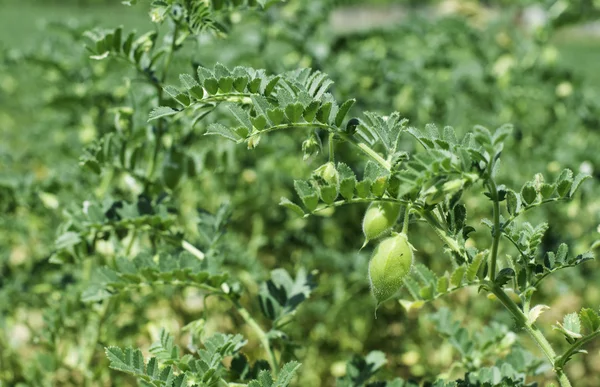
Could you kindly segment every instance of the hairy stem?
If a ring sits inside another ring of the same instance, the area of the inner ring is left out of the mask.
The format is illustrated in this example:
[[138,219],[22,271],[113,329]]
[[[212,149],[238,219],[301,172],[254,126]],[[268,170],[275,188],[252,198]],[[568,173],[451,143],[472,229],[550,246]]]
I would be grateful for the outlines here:
[[389,171],[391,169],[391,165],[389,161],[386,160],[382,157],[376,152],[367,145],[363,143],[360,143],[356,141],[351,141],[350,143],[354,145],[359,148],[359,149],[370,157],[375,161],[377,162],[387,170]]
[[164,66],[163,67],[162,82],[163,84],[166,80],[168,75],[168,71],[171,63],[172,61],[173,55],[177,48],[176,43],[179,30],[179,24],[175,23],[175,25],[173,29],[173,33],[171,43],[168,54],[165,60]]
[[402,232],[403,234],[407,235],[408,232],[409,220],[411,206],[410,203],[406,205],[406,206],[403,223]]
[[[403,205],[408,205],[411,203],[404,200],[392,198],[381,197],[379,198],[355,198],[347,200],[339,200],[332,203],[321,206],[311,212],[316,213],[323,210],[334,207],[340,207],[345,205],[354,204],[364,203],[383,202],[397,203]],[[306,214],[305,217],[311,216],[310,214]]]
[[489,180],[488,186],[493,203],[493,213],[492,244],[492,248],[490,254],[490,279],[492,282],[495,280],[496,272],[497,258],[499,243],[502,233],[500,227],[500,213],[498,193],[497,187],[494,180],[491,176]]
[[571,383],[561,367],[557,362],[557,358],[556,353],[544,335],[534,323],[530,323],[527,317],[519,307],[515,303],[504,291],[501,287],[500,287],[491,283],[488,286],[490,290],[512,315],[516,321],[518,327],[524,328],[544,354],[552,366],[555,371],[561,387],[571,387]]
[[130,239],[128,244],[127,245],[125,253],[125,254],[128,258],[130,254],[135,241],[137,236],[137,228],[134,228],[130,233]]
[[271,348],[267,334],[258,324],[246,309],[236,300],[232,300],[232,301],[236,307],[239,314],[250,327],[254,331],[267,354],[268,359],[267,359],[273,374],[276,378],[279,372],[279,366],[275,354]]
[[[147,174],[148,179],[151,180],[155,171],[163,133],[165,120],[161,118],[158,122],[155,135],[155,141],[153,154],[150,166],[149,166]],[[167,78],[168,72],[172,59],[173,55],[177,48],[176,43],[179,30],[179,26],[176,22],[173,31],[170,48],[164,63],[161,83],[165,82]],[[158,106],[162,105],[163,95],[164,91],[162,87],[156,86],[157,92]]]
[[435,216],[431,211],[422,211],[418,213],[432,226],[432,227],[440,239],[452,250],[458,254],[466,260],[465,252],[458,244],[455,239],[448,235],[448,233]]
[[329,136],[328,146],[329,150],[329,162],[334,162],[334,133],[330,133]]
[[555,364],[556,368],[562,368],[572,355],[576,353],[581,347],[597,337],[600,336],[600,330],[595,332],[578,340],[562,355],[557,359]]
[[382,156],[372,149],[366,144],[358,141],[347,134],[339,131],[339,129],[331,125],[315,123],[293,123],[291,124],[283,124],[270,127],[261,131],[261,134],[283,129],[300,128],[320,128],[326,130],[347,142],[357,148],[379,164],[388,171],[391,169],[391,163],[383,158]]

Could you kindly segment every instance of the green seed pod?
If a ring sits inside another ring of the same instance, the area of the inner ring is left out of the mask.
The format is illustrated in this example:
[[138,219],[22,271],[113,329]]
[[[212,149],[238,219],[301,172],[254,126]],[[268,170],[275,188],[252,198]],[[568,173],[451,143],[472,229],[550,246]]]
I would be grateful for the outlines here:
[[365,213],[363,221],[363,231],[367,243],[370,240],[375,239],[389,232],[395,224],[400,214],[400,207],[398,204],[389,202],[373,202],[369,207]]
[[385,239],[377,246],[369,263],[369,278],[372,292],[377,301],[378,305],[390,298],[402,287],[404,280],[410,271],[413,263],[413,248],[408,241],[406,234],[398,234]]

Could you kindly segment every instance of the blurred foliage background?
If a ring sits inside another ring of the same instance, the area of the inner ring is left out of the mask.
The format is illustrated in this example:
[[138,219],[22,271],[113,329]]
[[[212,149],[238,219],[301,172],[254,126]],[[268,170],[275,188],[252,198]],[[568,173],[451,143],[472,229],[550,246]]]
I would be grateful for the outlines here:
[[[516,129],[503,154],[503,182],[519,186],[540,171],[551,180],[565,167],[594,175],[578,199],[566,205],[530,215],[532,220],[548,219],[551,227],[543,242],[542,251],[553,250],[564,240],[578,253],[587,250],[599,239],[600,203],[598,199],[600,170],[600,28],[587,24],[597,18],[600,5],[593,1],[290,1],[263,14],[241,15],[233,20],[227,39],[206,37],[199,49],[189,49],[175,59],[172,81],[198,64],[210,67],[218,61],[230,66],[255,66],[273,73],[307,66],[328,73],[335,82],[333,93],[340,99],[357,98],[356,111],[399,112],[418,128],[430,123],[453,126],[461,134],[477,123],[492,128],[510,122]],[[144,87],[124,63],[90,61],[82,33],[95,26],[134,28],[141,32],[157,28],[149,20],[146,6],[124,7],[116,1],[86,0],[26,1],[0,1],[0,315],[0,379],[11,385],[79,385],[90,378],[109,386],[111,376],[99,345],[87,350],[81,327],[87,325],[89,305],[80,302],[80,294],[90,274],[73,265],[51,264],[59,225],[69,218],[66,211],[88,199],[90,191],[101,197],[103,182],[82,172],[78,162],[81,150],[114,126],[115,107],[136,104],[130,97]],[[457,320],[475,336],[492,320],[512,327],[512,322],[496,303],[476,297],[475,289],[467,289],[418,311],[407,312],[397,303],[387,302],[374,319],[366,272],[370,250],[360,251],[363,207],[348,207],[322,217],[299,219],[277,205],[281,196],[293,197],[293,179],[304,177],[324,160],[319,155],[302,164],[300,153],[301,135],[285,133],[265,138],[259,154],[236,150],[234,145],[212,138],[186,152],[194,155],[200,173],[186,180],[179,191],[181,220],[190,230],[189,208],[215,212],[224,202],[232,205],[226,266],[252,290],[253,279],[264,279],[273,267],[302,268],[319,272],[317,294],[299,310],[298,320],[288,333],[299,345],[295,354],[302,363],[298,386],[333,385],[350,357],[377,349],[386,353],[389,361],[381,377],[400,376],[418,380],[465,373],[460,355],[437,328],[439,318]],[[146,292],[105,323],[112,328],[97,333],[103,345],[131,343],[148,346],[150,333],[162,324],[178,329],[198,316],[193,293],[160,289],[178,301],[166,302],[162,294]],[[540,320],[555,343],[561,343],[548,327],[561,316],[585,306],[600,306],[600,271],[594,261],[546,284],[539,301],[552,307]],[[440,274],[450,263],[432,231],[417,224],[411,232],[418,259]],[[573,361],[568,370],[578,386],[600,386],[600,343],[589,345],[589,355]],[[491,215],[490,205],[475,191],[471,199],[472,222]],[[221,330],[236,331],[239,322],[224,309],[209,323]],[[488,235],[477,222],[474,241],[487,241]],[[519,342],[530,351],[538,353],[524,334]],[[52,335],[61,337],[61,348],[51,347]],[[534,380],[544,383],[548,375],[541,370]],[[342,158],[353,160],[357,157],[348,149]],[[147,112],[139,112],[138,121],[144,122]],[[154,305],[149,311],[140,305]],[[514,254],[507,246],[503,253]]]

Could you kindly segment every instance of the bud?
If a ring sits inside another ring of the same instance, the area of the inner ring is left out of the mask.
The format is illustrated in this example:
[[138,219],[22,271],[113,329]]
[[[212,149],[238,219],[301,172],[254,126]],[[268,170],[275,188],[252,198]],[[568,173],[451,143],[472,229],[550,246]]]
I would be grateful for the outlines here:
[[333,186],[337,186],[339,182],[339,175],[337,170],[333,162],[329,162],[318,167],[314,172],[314,175],[319,177],[323,179],[327,184]]

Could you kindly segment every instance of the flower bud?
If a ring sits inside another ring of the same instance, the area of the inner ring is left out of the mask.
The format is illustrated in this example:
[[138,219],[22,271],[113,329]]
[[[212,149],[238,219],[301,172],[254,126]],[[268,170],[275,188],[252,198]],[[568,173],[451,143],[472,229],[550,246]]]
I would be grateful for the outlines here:
[[324,180],[327,184],[333,186],[337,186],[339,182],[339,175],[337,171],[333,162],[329,162],[324,164],[319,167],[314,171],[314,176],[318,176]]

